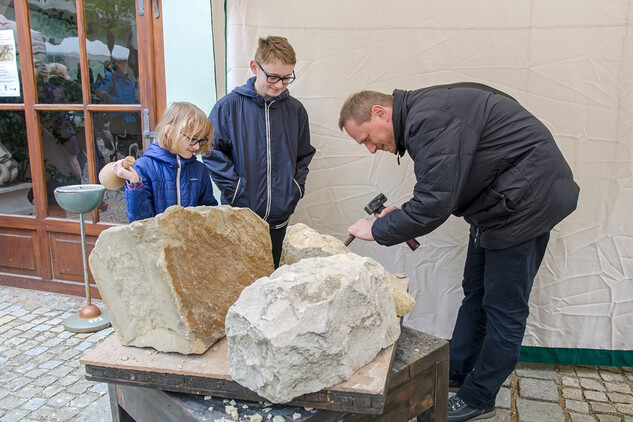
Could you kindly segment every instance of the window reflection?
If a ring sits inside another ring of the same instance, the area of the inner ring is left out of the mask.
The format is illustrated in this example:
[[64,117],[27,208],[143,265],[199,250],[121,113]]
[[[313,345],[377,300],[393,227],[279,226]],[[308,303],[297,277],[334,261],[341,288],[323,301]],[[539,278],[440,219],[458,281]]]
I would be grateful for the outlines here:
[[[119,126],[112,125],[116,122],[121,120],[118,116],[121,113],[113,112],[93,112],[94,134],[95,150],[97,155],[96,160],[99,172],[103,166],[109,162],[116,161],[129,155],[138,158],[143,154],[143,150],[142,137],[138,133],[132,134],[128,133]],[[105,195],[100,214],[100,221],[126,224],[128,221],[126,214],[126,208],[123,195],[124,187],[116,191],[107,191]],[[140,120],[140,112],[130,112],[129,114],[135,118]]]
[[[71,113],[66,111],[39,111],[41,128],[45,175],[49,205],[50,216],[67,216],[57,205],[53,193],[55,188],[61,186],[88,183],[88,173],[85,149],[85,138],[83,134],[83,129],[76,124]],[[49,83],[42,83],[39,96],[45,98],[60,89]]]
[[[135,5],[133,0],[113,0],[106,2],[94,0],[85,0],[87,35],[87,48],[91,71],[91,82],[92,102],[106,104],[139,104],[138,85],[138,55],[136,39]],[[99,115],[101,125],[115,140],[119,146],[118,152],[136,145],[142,150],[141,115],[137,112],[112,112]],[[124,155],[133,155],[126,151]]]
[[25,119],[23,111],[0,111],[0,213],[9,214],[32,215],[34,211],[27,142]]
[[[0,214],[33,215],[34,211],[25,116],[23,111],[0,110]],[[0,90],[0,103],[22,103],[19,67],[19,58],[17,46],[17,27],[15,21],[15,13],[12,1],[0,3],[0,28],[3,32],[3,41],[1,53],[2,68],[4,83]],[[10,76],[14,73],[18,80],[11,80]]]
[[[82,100],[80,80],[79,43],[77,33],[77,20],[75,2],[69,1],[57,2],[45,2],[34,0],[29,0],[29,6],[31,29],[31,36],[33,44],[34,63],[38,77],[42,73],[47,73],[46,83],[52,83],[61,88],[62,95],[55,96],[55,104],[81,104]],[[38,103],[50,103],[52,99],[38,97]],[[40,85],[44,82],[41,76],[38,80],[38,95],[42,92]]]

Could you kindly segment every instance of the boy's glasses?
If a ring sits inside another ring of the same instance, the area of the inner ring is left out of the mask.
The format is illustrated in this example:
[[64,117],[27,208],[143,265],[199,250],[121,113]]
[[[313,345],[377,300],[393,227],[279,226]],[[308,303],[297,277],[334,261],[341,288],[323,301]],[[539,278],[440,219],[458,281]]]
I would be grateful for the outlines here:
[[192,146],[199,144],[200,147],[204,146],[208,141],[208,139],[206,138],[197,139],[183,133],[182,132],[182,136],[186,137],[189,141],[189,145]]
[[262,71],[266,77],[266,81],[271,84],[275,84],[281,81],[283,85],[288,85],[292,83],[296,78],[295,73],[293,70],[292,76],[284,77],[282,77],[274,75],[269,75],[262,67],[259,63],[260,62],[256,62],[259,67]]

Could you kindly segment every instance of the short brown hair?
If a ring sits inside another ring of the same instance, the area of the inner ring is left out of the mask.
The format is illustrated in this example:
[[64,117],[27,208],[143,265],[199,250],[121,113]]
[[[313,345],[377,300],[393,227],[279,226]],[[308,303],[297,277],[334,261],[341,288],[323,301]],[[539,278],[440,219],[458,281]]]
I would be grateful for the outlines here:
[[[204,112],[196,106],[187,102],[173,102],[167,106],[160,121],[156,127],[157,137],[161,146],[170,151],[175,151],[175,145],[183,134],[199,139],[205,138],[209,140],[205,145],[201,146],[197,153],[202,155],[206,154],[212,149],[214,142],[214,130],[209,120]],[[170,126],[169,134],[165,133],[165,126]]]
[[296,65],[296,56],[293,48],[286,38],[279,36],[269,36],[265,38],[259,38],[258,43],[258,47],[255,54],[255,61],[259,63],[270,63],[276,60],[280,60],[285,65]]
[[393,95],[386,94],[375,91],[364,90],[351,95],[344,103],[340,112],[340,116],[338,124],[340,129],[343,130],[345,123],[349,120],[353,120],[359,125],[370,120],[371,120],[371,110],[374,105],[380,105],[386,107],[393,107]]

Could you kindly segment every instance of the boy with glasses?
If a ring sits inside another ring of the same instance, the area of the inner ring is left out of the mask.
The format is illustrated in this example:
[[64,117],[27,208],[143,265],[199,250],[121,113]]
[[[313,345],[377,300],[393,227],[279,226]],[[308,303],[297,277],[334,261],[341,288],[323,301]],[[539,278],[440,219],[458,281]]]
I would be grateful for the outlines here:
[[274,36],[259,39],[254,59],[250,63],[250,68],[254,75],[242,86],[238,87],[217,102],[209,116],[216,133],[216,148],[203,159],[221,192],[221,202],[236,207],[249,207],[269,224],[274,264],[278,267],[283,242],[288,222],[298,202],[304,195],[308,166],[316,150],[311,146],[307,112],[301,103],[289,94],[288,85],[294,82],[296,58],[294,50],[286,38]]

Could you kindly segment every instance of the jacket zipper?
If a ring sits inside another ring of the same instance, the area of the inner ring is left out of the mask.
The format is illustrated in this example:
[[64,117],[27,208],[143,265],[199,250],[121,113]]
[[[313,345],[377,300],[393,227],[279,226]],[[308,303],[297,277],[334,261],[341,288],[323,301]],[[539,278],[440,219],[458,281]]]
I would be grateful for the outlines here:
[[272,200],[271,195],[271,189],[272,191],[271,182],[271,150],[270,127],[270,123],[269,119],[270,113],[270,106],[274,101],[265,104],[265,118],[266,136],[267,158],[267,198],[266,211],[263,219],[266,221],[268,218],[270,213]]
[[181,205],[181,196],[180,183],[181,167],[181,163],[179,155],[176,155],[177,163],[177,175],[176,180],[177,200],[177,205]]
[[475,247],[479,247],[480,236],[481,232],[479,227],[476,227],[476,231],[474,241]]

